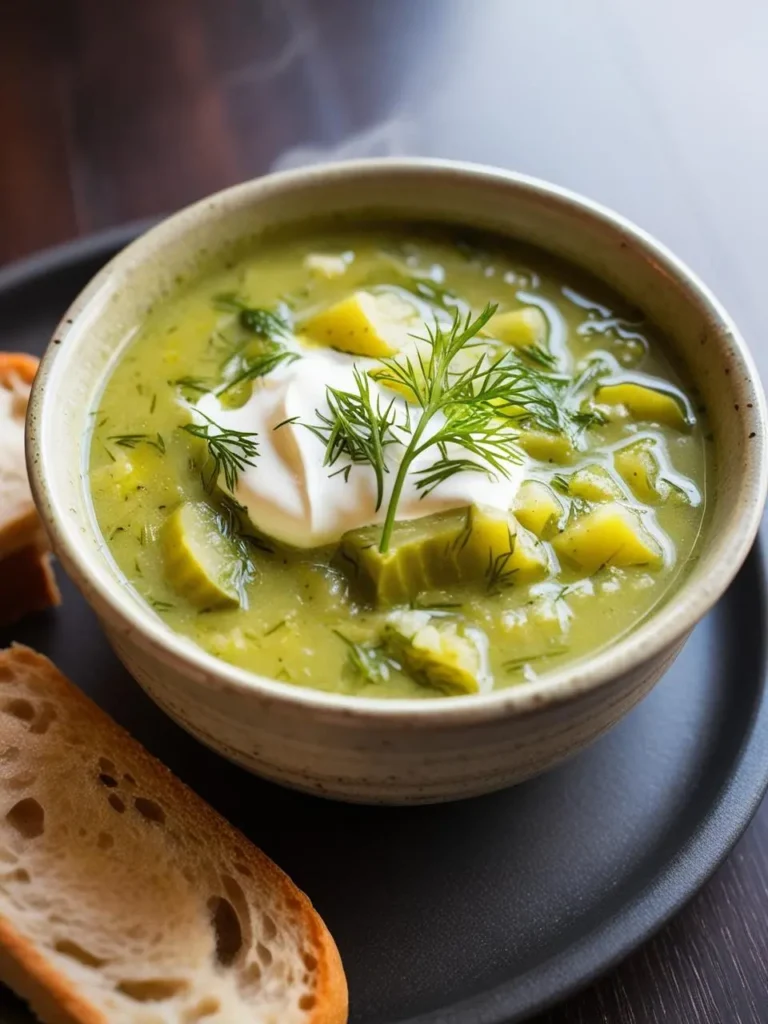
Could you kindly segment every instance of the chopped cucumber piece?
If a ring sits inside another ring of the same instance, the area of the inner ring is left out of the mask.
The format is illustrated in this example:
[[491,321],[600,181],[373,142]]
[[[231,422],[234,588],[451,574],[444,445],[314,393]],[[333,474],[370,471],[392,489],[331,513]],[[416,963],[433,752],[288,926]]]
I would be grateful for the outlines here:
[[672,392],[661,386],[657,388],[630,382],[605,384],[596,390],[595,401],[599,404],[605,405],[624,406],[631,417],[637,420],[666,425],[681,431],[690,428],[695,422],[695,416],[683,395],[677,392]]
[[379,605],[386,606],[409,603],[421,593],[456,582],[459,576],[455,554],[456,544],[465,528],[466,510],[459,510],[396,523],[392,535],[389,549],[385,554],[378,551],[382,527],[377,525],[349,531],[341,539],[339,552],[341,565],[358,582],[367,598]]
[[550,558],[546,547],[519,524],[513,515],[504,511],[474,507],[396,523],[388,550],[385,554],[379,551],[381,527],[377,525],[350,531],[342,537],[337,562],[358,586],[366,599],[381,607],[412,603],[420,594],[464,582],[485,582],[492,587],[540,579],[550,571]]
[[669,483],[661,477],[661,467],[656,451],[657,446],[655,440],[647,437],[617,450],[614,454],[614,464],[617,471],[626,482],[636,497],[643,502],[652,503],[667,500],[671,490]]
[[398,351],[400,342],[407,334],[402,328],[413,312],[402,300],[388,293],[377,295],[364,291],[356,291],[349,297],[313,315],[303,323],[302,328],[305,337],[316,344],[333,348],[356,355],[378,358],[392,356]]
[[547,339],[547,321],[542,311],[536,306],[530,306],[519,310],[497,313],[489,320],[484,333],[506,344],[517,348],[544,347]]
[[446,618],[437,618],[424,611],[393,612],[389,617],[384,632],[385,646],[392,656],[398,660],[406,673],[418,681],[452,695],[473,694],[492,689],[492,679],[488,666],[488,642],[484,633],[480,630]]
[[520,432],[518,444],[529,456],[540,461],[548,463],[566,464],[572,461],[574,450],[569,438],[563,434],[554,433],[547,431],[531,429]]
[[243,578],[243,558],[233,541],[222,534],[219,517],[208,504],[187,502],[178,507],[168,518],[162,528],[161,539],[167,579],[180,594],[199,607],[233,607],[241,604],[241,590]]
[[568,482],[568,493],[570,497],[577,498],[592,502],[601,502],[626,499],[627,495],[608,470],[599,464],[589,464],[576,471],[570,478]]
[[663,553],[659,544],[643,526],[637,513],[616,502],[607,502],[577,518],[552,542],[557,554],[591,574],[606,565],[623,567],[636,565],[661,566],[663,559]]
[[527,480],[521,485],[514,504],[514,514],[522,526],[541,539],[548,539],[558,528],[564,513],[563,505],[549,486],[539,481]]

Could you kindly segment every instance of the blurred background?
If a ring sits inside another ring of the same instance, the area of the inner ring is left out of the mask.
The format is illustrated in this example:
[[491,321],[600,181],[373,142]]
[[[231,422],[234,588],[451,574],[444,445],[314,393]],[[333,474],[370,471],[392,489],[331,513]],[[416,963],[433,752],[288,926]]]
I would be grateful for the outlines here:
[[[612,206],[660,238],[701,274],[730,309],[768,376],[768,317],[765,302],[768,242],[768,132],[768,3],[757,0],[440,0],[0,0],[0,264],[116,224],[161,215],[219,188],[274,169],[346,157],[415,154],[483,161],[549,179]],[[548,1024],[764,1024],[768,1019],[768,815],[765,807],[728,862],[689,907],[651,943],[597,985],[545,1017]]]
[[56,0],[3,0],[0,4],[0,261],[119,222],[167,212],[216,189],[269,170],[328,158],[405,153],[446,156],[494,163],[553,180],[615,207],[669,244],[716,288],[753,340],[762,333],[763,241],[768,223],[764,194],[768,173],[765,110],[768,85],[768,5],[757,0],[477,0]]

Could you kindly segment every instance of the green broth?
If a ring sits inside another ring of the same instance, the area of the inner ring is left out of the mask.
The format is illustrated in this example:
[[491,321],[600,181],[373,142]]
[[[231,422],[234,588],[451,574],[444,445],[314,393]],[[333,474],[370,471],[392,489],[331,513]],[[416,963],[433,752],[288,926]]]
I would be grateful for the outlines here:
[[[88,481],[97,521],[115,562],[127,581],[170,627],[226,661],[269,677],[320,689],[371,696],[429,698],[441,692],[412,677],[395,658],[387,658],[385,678],[368,679],[357,669],[346,640],[363,645],[377,643],[390,610],[373,608],[352,591],[338,565],[335,545],[305,551],[262,540],[249,550],[253,578],[243,584],[247,607],[201,609],[186,599],[168,579],[159,537],[168,518],[183,501],[211,502],[200,472],[200,443],[183,429],[190,417],[179,401],[180,393],[192,402],[200,393],[196,388],[216,377],[225,358],[231,315],[217,307],[216,296],[235,294],[250,307],[282,308],[299,317],[338,302],[355,290],[391,286],[408,288],[424,319],[444,307],[479,310],[490,301],[505,310],[537,305],[548,319],[548,349],[556,355],[568,352],[574,365],[605,352],[615,378],[625,372],[656,376],[682,392],[696,410],[696,424],[685,430],[624,415],[590,425],[582,436],[585,447],[566,465],[533,460],[527,477],[552,483],[570,520],[594,507],[563,494],[564,486],[579,466],[600,464],[615,474],[614,450],[643,438],[664,448],[673,498],[644,504],[627,488],[621,500],[647,517],[674,545],[675,557],[661,568],[606,566],[587,572],[561,558],[558,570],[542,581],[497,587],[484,583],[455,583],[419,596],[415,604],[483,631],[487,635],[494,688],[514,685],[591,654],[630,631],[669,595],[698,553],[712,481],[712,457],[706,418],[681,371],[669,357],[666,339],[601,285],[550,257],[495,239],[472,239],[469,244],[418,226],[370,226],[308,231],[306,237],[275,237],[233,266],[188,283],[153,310],[117,361],[94,410]],[[312,253],[346,254],[345,272],[329,278],[308,271],[305,260]]]

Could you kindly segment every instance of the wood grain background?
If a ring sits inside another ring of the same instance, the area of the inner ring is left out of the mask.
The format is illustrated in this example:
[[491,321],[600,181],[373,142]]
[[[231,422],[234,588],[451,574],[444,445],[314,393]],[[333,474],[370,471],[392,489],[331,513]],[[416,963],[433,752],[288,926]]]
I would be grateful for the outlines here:
[[[335,156],[417,153],[480,160],[547,177],[614,206],[667,242],[708,281],[741,323],[765,374],[768,367],[766,288],[768,240],[768,7],[763,0],[646,0],[210,0],[0,0],[0,263],[109,225],[171,210],[216,189],[267,170]],[[541,1024],[763,1024],[768,1021],[768,809],[764,807],[725,865],[682,914],[612,974],[539,1020]]]

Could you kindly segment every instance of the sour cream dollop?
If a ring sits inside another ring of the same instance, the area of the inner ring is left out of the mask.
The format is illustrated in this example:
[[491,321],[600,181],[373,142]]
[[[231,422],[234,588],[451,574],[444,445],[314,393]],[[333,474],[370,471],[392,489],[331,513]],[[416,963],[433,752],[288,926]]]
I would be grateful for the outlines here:
[[[319,415],[328,416],[327,388],[355,392],[354,367],[371,368],[376,363],[325,349],[308,349],[302,357],[254,383],[252,395],[240,409],[226,409],[212,393],[204,396],[196,407],[224,429],[257,433],[259,452],[253,464],[240,472],[233,497],[246,508],[253,525],[267,536],[301,549],[335,543],[348,530],[384,521],[394,478],[405,447],[397,442],[386,447],[387,472],[382,505],[376,510],[376,480],[372,467],[353,464],[348,474],[342,472],[346,463],[340,459],[333,467],[324,466],[325,444],[306,426],[319,423]],[[505,462],[506,475],[466,471],[455,474],[424,497],[417,487],[419,469],[431,466],[439,455],[435,446],[414,461],[397,508],[397,520],[412,519],[473,504],[509,510],[525,473],[525,463]],[[371,392],[374,403],[380,394],[383,403],[390,403],[394,394],[371,380]],[[406,400],[395,398],[398,422],[406,422]],[[462,449],[449,447],[449,455],[467,458]],[[418,408],[411,406],[411,425],[418,420]],[[437,429],[437,416],[430,427]]]

